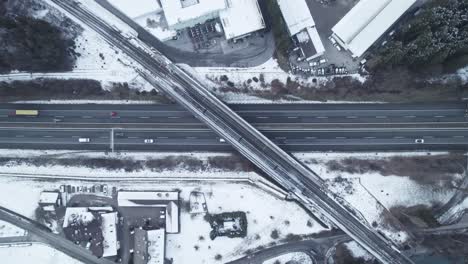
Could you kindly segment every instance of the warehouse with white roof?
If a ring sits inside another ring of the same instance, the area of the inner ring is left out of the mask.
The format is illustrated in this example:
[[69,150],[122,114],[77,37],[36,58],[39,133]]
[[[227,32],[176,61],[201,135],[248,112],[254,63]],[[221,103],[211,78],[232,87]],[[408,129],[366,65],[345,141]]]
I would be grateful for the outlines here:
[[290,36],[296,39],[303,56],[308,61],[323,55],[325,51],[322,41],[318,33],[315,23],[308,6],[305,0],[277,0],[284,19],[287,25]]
[[332,37],[344,48],[352,53],[353,57],[360,57],[397,22],[400,17],[414,5],[417,0],[360,0],[332,29]]
[[193,26],[199,23],[201,24],[211,19],[219,18],[223,26],[226,39],[233,39],[243,37],[251,33],[265,28],[265,24],[257,0],[160,0],[163,11],[168,25],[170,29],[178,30]]

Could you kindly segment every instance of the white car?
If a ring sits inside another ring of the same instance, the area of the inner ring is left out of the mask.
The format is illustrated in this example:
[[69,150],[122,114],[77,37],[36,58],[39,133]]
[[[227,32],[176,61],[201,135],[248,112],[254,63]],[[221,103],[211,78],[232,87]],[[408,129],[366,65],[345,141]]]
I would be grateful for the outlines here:
[[154,140],[152,139],[146,139],[145,138],[144,143],[149,144],[150,144],[154,143]]
[[226,142],[226,140],[222,138],[221,139],[220,137],[219,142],[224,143]]
[[423,144],[424,143],[424,139],[416,139],[415,142],[417,144]]
[[77,140],[81,143],[89,143],[90,141],[90,139],[88,138],[80,138]]
[[329,40],[333,43],[331,44],[336,45],[337,44],[336,40],[332,37],[330,35]]

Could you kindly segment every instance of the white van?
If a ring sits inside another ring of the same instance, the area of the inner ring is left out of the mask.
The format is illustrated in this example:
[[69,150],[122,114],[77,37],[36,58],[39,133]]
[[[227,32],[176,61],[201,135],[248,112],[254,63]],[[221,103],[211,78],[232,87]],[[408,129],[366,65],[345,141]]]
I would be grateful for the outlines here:
[[90,139],[88,138],[80,138],[77,140],[81,143],[89,143],[90,141]]

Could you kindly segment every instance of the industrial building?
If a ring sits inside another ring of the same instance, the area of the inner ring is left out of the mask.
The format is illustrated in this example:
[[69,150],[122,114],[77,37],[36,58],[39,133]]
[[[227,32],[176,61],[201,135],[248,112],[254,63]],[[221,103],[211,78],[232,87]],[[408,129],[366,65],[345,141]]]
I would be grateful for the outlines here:
[[259,6],[257,0],[161,0],[161,5],[168,25],[170,29],[182,29],[193,26],[197,24],[202,24],[211,19],[215,19],[219,18],[223,27],[226,39],[236,39],[244,37],[254,32],[265,28],[263,17]]
[[121,191],[118,194],[118,207],[145,207],[150,209],[153,208],[156,210],[161,209],[165,209],[165,229],[167,233],[179,233],[179,205],[178,207],[179,193],[177,192],[155,192],[151,191],[145,192]]
[[353,57],[360,57],[379,39],[394,25],[401,16],[417,2],[417,0],[360,0],[332,29],[332,37],[345,49],[351,52]]
[[312,16],[308,6],[305,0],[297,0],[293,1],[289,0],[277,0],[284,19],[286,23],[290,36],[295,40],[302,54],[303,58],[308,61],[319,57],[323,55],[325,51],[322,41],[318,33],[315,22]]

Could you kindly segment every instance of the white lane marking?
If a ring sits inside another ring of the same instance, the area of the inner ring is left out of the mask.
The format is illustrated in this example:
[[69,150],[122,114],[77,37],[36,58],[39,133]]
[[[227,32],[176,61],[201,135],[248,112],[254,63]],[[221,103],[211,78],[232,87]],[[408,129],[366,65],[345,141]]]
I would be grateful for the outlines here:
[[170,119],[178,119],[181,118],[177,116],[171,117],[173,116],[167,118]]
[[357,118],[357,116],[348,116],[345,118],[353,119]]
[[54,136],[47,135],[42,137],[46,138],[52,138]]
[[197,137],[186,137],[186,139],[197,139]]
[[275,137],[275,139],[286,139],[286,137]]
[[423,138],[434,138],[434,136],[423,136]]
[[346,139],[346,137],[336,137],[336,139]]
[[318,139],[315,137],[307,137],[304,139]]
[[416,116],[412,115],[408,115],[410,116],[403,116],[406,118],[416,118]]
[[323,116],[319,116],[315,118],[322,119],[326,119],[329,117]]
[[376,118],[382,119],[387,118],[387,116],[376,116]]
[[19,138],[24,138],[26,136],[22,135],[17,135],[14,137]]
[[375,139],[377,137],[365,137],[365,139]]
[[398,136],[394,137],[394,139],[402,139],[406,138],[401,136]]
[[295,116],[297,117],[288,117],[288,119],[297,119],[299,117]]
[[444,118],[446,116],[437,115],[439,116],[433,116],[436,118]]
[[168,137],[156,137],[159,139],[168,139]]
[[149,119],[151,117],[147,117],[146,116],[142,117],[138,117],[141,119]]
[[464,136],[453,136],[453,138],[464,138]]
[[258,119],[268,119],[269,117],[260,116],[258,117],[256,118]]

